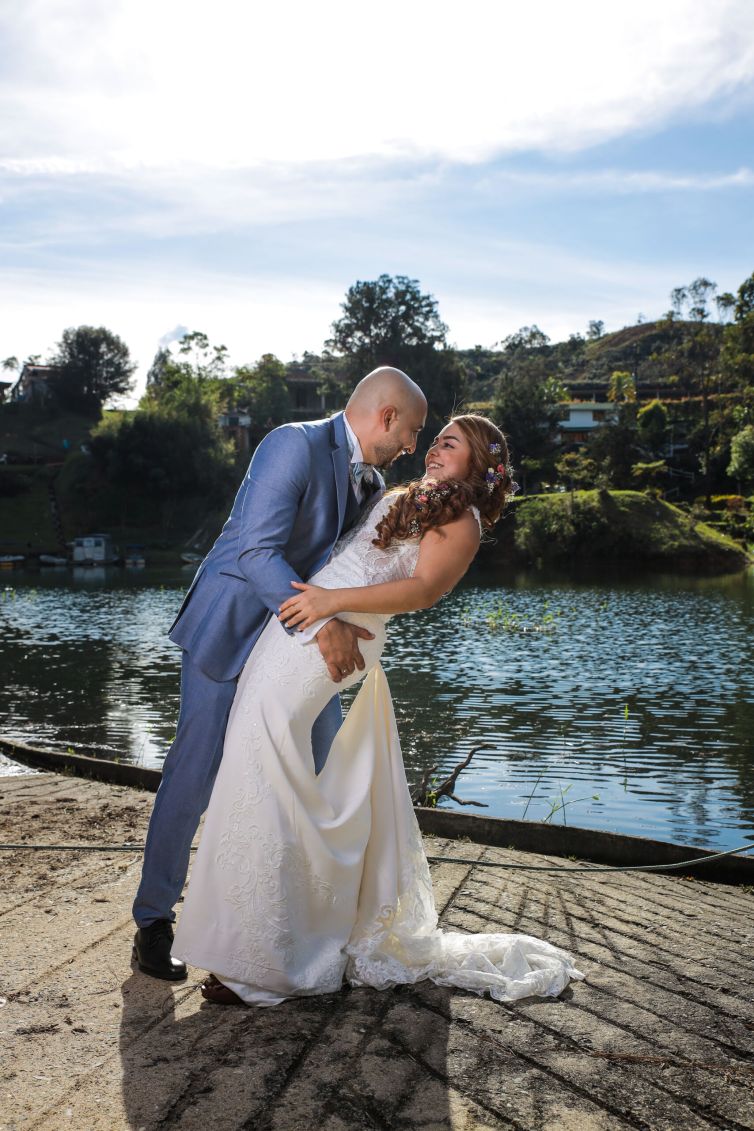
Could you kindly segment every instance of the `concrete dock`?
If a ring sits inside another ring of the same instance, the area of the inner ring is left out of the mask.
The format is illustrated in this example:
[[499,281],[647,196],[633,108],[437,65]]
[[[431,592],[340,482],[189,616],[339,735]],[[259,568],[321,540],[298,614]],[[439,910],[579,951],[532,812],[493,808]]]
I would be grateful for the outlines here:
[[[463,931],[518,931],[538,935],[572,951],[587,977],[555,1000],[528,999],[510,1007],[427,983],[383,993],[358,989],[254,1011],[203,1003],[197,987],[204,972],[191,969],[188,982],[172,985],[150,979],[131,969],[131,904],[141,867],[138,851],[0,850],[0,1127],[3,1131],[159,1129],[250,1131],[393,1129],[497,1129],[579,1131],[627,1129],[754,1129],[754,890],[673,875],[621,874],[600,869],[571,873],[572,861],[465,842],[426,838],[428,854],[462,856],[464,863],[432,865],[442,925]],[[39,772],[0,780],[0,841],[5,844],[116,844],[143,840],[153,797],[136,789]],[[479,859],[516,863],[522,870],[498,870],[474,865]],[[559,871],[539,873],[522,869],[535,864],[555,864]]]

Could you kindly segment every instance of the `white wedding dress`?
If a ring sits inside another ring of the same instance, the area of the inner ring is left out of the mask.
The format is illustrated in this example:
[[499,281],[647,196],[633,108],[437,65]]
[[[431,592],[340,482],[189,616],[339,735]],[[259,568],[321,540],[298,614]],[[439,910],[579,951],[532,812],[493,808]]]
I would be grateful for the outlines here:
[[[310,734],[313,722],[336,690],[315,642],[305,646],[271,619],[241,673],[228,724],[223,757],[211,798],[173,946],[173,955],[211,972],[249,1004],[273,1005],[291,997],[336,992],[345,982],[379,989],[426,979],[508,1001],[531,995],[558,995],[571,979],[583,978],[566,952],[528,935],[459,933],[439,929],[428,865],[408,789],[390,694],[379,660],[385,641],[387,616],[361,614],[345,617],[368,628],[376,638],[360,642],[367,669],[344,680],[340,689],[364,680],[318,777],[314,773]],[[386,551],[372,545],[375,527],[390,505],[390,498],[380,500],[363,522],[340,541],[329,563],[310,580],[325,587],[352,587],[409,577],[416,566],[419,539],[393,543]]]

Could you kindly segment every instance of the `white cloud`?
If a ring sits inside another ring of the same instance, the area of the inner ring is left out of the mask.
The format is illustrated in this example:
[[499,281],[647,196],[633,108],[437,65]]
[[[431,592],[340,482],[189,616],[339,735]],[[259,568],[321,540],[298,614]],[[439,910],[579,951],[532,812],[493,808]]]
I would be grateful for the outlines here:
[[179,342],[190,332],[188,327],[183,325],[177,325],[171,330],[162,335],[159,339],[157,345],[158,349],[165,349],[171,344],[175,342]]
[[646,170],[603,169],[578,171],[537,172],[514,170],[497,171],[481,178],[476,188],[480,195],[494,196],[507,187],[560,195],[566,193],[624,195],[655,193],[715,192],[723,190],[748,189],[754,187],[754,170],[742,166],[734,172],[701,174]]
[[[192,161],[171,169],[112,170],[108,173],[80,168],[76,163],[0,161],[0,181],[3,203],[17,205],[32,222],[6,228],[5,238],[10,246],[41,240],[75,242],[79,248],[101,243],[115,232],[150,240],[161,240],[177,235],[232,231],[311,220],[370,216],[376,218],[409,205],[440,182],[439,170],[422,164],[409,170],[404,164],[379,165],[373,161],[346,161],[299,166],[275,164],[256,169],[204,169]],[[86,207],[76,207],[82,199],[90,201]]]
[[491,0],[468,0],[461,8],[448,0],[383,0],[377,8],[354,4],[352,0],[291,0],[283,5],[239,4],[234,0],[109,0],[31,0],[6,12],[3,98],[13,111],[4,114],[0,134],[1,151],[21,169],[125,170],[137,179],[141,167],[173,168],[186,162],[212,169],[365,157],[426,156],[473,161],[516,149],[574,150],[632,130],[655,128],[712,100],[750,91],[754,64],[754,8],[748,0],[668,0],[609,5],[602,0],[542,0],[525,6]]

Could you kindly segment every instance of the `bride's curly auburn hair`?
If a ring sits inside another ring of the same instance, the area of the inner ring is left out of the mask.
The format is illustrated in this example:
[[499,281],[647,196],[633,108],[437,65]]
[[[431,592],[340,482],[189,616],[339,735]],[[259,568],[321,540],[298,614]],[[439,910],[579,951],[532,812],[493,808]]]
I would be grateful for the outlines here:
[[377,527],[373,544],[385,550],[394,541],[423,535],[426,530],[440,527],[456,519],[472,505],[479,510],[483,528],[490,529],[499,520],[508,498],[514,491],[507,441],[499,428],[486,417],[474,413],[451,417],[449,423],[459,428],[470,445],[471,453],[469,475],[463,480],[444,480],[429,487],[426,481],[416,480],[391,492],[396,499]]

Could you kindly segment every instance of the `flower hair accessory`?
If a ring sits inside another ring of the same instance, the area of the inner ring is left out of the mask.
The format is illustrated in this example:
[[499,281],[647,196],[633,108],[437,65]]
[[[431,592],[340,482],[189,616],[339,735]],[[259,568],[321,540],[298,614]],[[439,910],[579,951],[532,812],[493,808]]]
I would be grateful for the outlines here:
[[[515,494],[519,489],[519,484],[514,481],[512,477],[513,473],[512,467],[508,464],[498,463],[496,467],[489,467],[485,476],[486,484],[488,493],[492,493],[496,485],[507,478],[509,486],[509,495]],[[502,452],[502,445],[497,442],[489,443],[489,451],[492,456],[500,456]]]
[[427,487],[415,496],[415,501],[416,509],[420,511],[428,504],[434,502],[441,501],[451,495],[452,491],[450,484],[443,482],[439,482]]
[[[452,494],[452,486],[444,481],[423,487],[415,496],[414,502],[417,511],[422,512],[430,503],[441,502]],[[412,537],[421,534],[421,526],[418,518],[414,518],[407,524],[407,531]]]
[[[485,478],[488,493],[492,493],[498,483],[511,478],[511,469],[500,462],[495,468],[488,467]],[[496,447],[500,451],[500,445],[490,445],[490,449]]]

